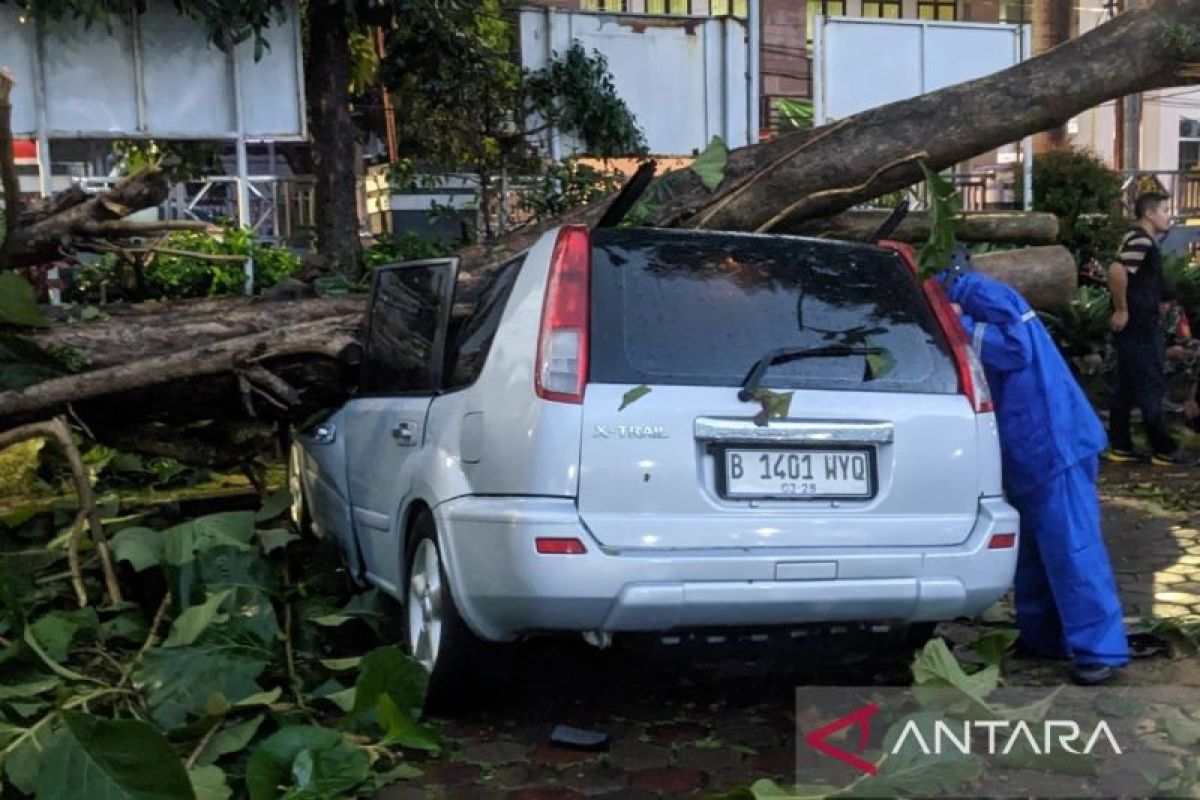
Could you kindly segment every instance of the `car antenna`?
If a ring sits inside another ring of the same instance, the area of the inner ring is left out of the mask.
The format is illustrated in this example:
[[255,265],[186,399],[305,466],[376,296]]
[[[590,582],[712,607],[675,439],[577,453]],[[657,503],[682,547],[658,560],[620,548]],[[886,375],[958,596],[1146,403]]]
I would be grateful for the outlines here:
[[886,239],[895,231],[908,215],[910,208],[910,203],[909,199],[905,198],[897,205],[880,226],[876,230],[869,239],[869,243],[876,244]]
[[619,225],[634,205],[642,196],[650,184],[655,174],[657,166],[655,160],[648,160],[641,163],[632,176],[624,183],[614,199],[600,220],[595,224],[594,228],[610,228]]

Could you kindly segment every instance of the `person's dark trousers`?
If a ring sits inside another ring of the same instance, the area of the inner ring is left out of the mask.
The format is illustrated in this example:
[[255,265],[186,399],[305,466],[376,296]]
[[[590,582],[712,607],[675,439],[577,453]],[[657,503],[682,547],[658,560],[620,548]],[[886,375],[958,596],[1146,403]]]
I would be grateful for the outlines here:
[[1140,409],[1146,432],[1155,453],[1166,455],[1173,454],[1179,446],[1165,427],[1162,408],[1165,391],[1163,365],[1164,349],[1161,335],[1156,328],[1144,329],[1131,326],[1113,336],[1117,358],[1116,382],[1110,408],[1110,442],[1113,449],[1132,450],[1130,415],[1134,407]]

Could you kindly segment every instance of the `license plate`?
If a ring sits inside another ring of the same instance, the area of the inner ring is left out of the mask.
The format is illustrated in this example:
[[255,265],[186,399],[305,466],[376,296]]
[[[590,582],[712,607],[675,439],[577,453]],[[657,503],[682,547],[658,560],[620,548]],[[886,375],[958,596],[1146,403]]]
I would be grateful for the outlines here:
[[868,498],[873,494],[873,474],[870,450],[739,449],[731,448],[725,451],[724,472],[724,496],[732,498],[779,498],[783,499]]

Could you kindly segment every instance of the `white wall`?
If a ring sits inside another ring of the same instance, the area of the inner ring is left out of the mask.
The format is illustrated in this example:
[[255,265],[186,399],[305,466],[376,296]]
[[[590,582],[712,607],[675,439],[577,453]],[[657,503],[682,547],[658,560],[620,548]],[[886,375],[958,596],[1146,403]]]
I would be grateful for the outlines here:
[[[704,148],[713,136],[722,136],[731,148],[751,143],[750,132],[758,129],[757,112],[749,107],[747,65],[748,45],[745,24],[735,19],[665,18],[524,8],[520,13],[521,61],[526,68],[539,69],[577,40],[588,52],[596,50],[605,55],[619,95],[630,108],[644,132],[651,152],[660,155],[687,155]],[[555,135],[551,154],[560,158],[582,149],[580,144]]]

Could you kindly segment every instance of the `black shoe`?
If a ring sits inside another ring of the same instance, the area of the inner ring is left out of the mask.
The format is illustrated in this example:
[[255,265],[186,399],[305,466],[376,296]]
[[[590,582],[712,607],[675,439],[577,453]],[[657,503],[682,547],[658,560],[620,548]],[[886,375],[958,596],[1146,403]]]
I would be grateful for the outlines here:
[[1125,463],[1138,463],[1146,460],[1146,454],[1141,452],[1128,449],[1112,447],[1105,451],[1103,455],[1104,459],[1112,463],[1124,464]]
[[1070,670],[1072,682],[1080,686],[1098,686],[1110,682],[1116,675],[1116,668],[1102,664],[1074,664]]
[[1155,453],[1151,457],[1151,464],[1155,466],[1164,467],[1189,467],[1196,466],[1195,461],[1183,456],[1179,450],[1174,453],[1167,455]]

